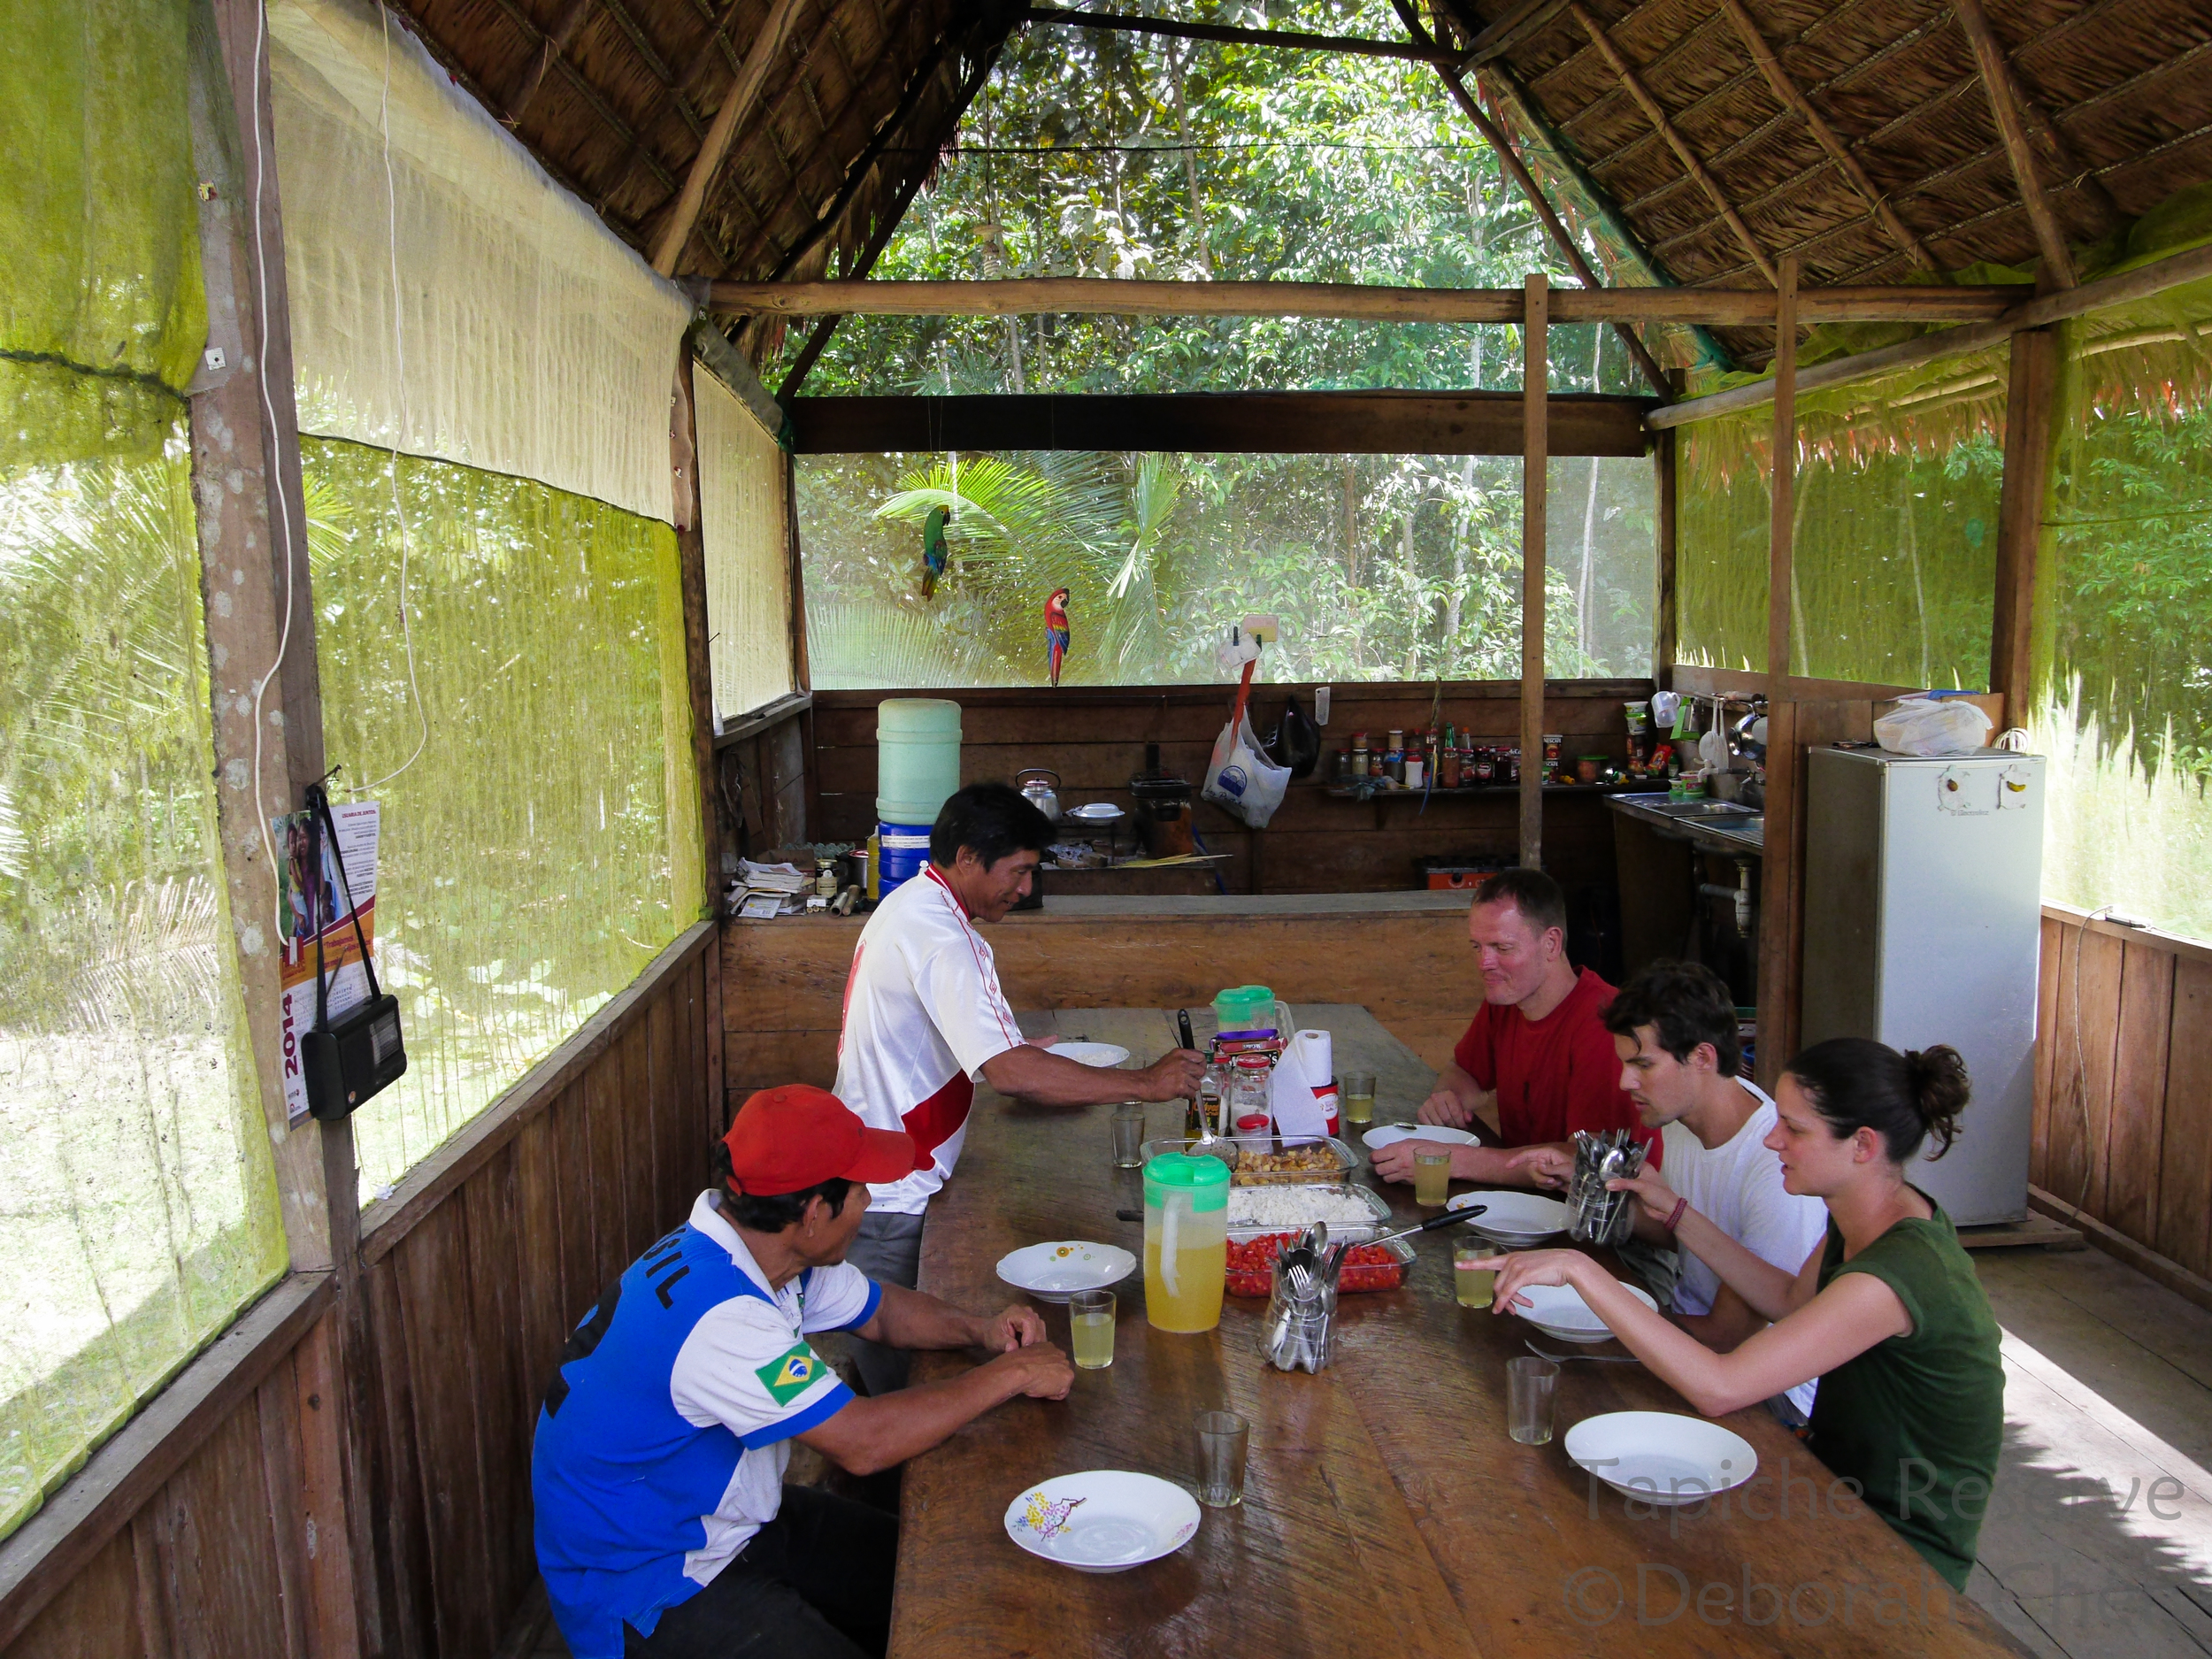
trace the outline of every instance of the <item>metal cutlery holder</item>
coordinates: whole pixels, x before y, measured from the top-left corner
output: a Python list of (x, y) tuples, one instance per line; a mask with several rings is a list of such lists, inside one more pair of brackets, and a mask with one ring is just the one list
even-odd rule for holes
[(1632, 1192), (1608, 1190), (1608, 1180), (1632, 1178), (1640, 1172), (1645, 1148), (1622, 1130), (1597, 1135), (1578, 1131), (1575, 1135), (1575, 1167), (1567, 1194), (1570, 1236), (1579, 1241), (1616, 1247), (1626, 1241), (1632, 1233), (1635, 1196)]

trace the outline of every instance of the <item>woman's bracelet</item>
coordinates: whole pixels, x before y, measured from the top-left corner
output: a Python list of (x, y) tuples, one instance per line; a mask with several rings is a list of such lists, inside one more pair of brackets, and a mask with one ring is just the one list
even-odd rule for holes
[(1680, 1220), (1689, 1206), (1686, 1196), (1678, 1196), (1677, 1204), (1663, 1225), (1663, 1230), (1671, 1234), (1675, 1233)]

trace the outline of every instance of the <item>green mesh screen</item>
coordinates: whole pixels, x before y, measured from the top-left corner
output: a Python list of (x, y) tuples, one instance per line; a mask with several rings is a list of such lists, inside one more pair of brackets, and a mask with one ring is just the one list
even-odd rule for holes
[(2103, 907), (2193, 937), (2212, 938), (2212, 808), (2204, 793), (2212, 771), (2212, 670), (2205, 648), (2212, 607), (2212, 281), (2201, 281), (2063, 326), (2053, 482), (2039, 563), (2038, 681), (2042, 695), (2029, 721), (2038, 749), (2051, 757), (2045, 894), (2090, 910)]
[(0, 56), (0, 134), (11, 164), (0, 173), (0, 1536), (12, 1531), (157, 1387), (284, 1270), (286, 1249), (235, 974), (212, 789), (214, 756), (197, 552), (180, 396), (204, 338), (188, 118), (186, 10), (157, 0), (28, 0), (8, 8), (8, 50)]
[[(1033, 685), (1048, 679), (1043, 603), (1057, 586), (1069, 587), (1072, 643), (1064, 674), (1067, 684), (1207, 683), (1230, 677), (1213, 653), (1248, 612), (1276, 613), (1283, 632), (1262, 666), (1266, 678), (1333, 680), (1514, 678), (1519, 673), (1521, 460), (1497, 457), (1040, 453), (958, 457), (933, 456), (800, 457), (796, 472), (812, 680), (820, 688)], [(1655, 574), (1655, 473), (1648, 459), (1563, 457), (1550, 463), (1548, 509), (1547, 668), (1555, 677), (1647, 675), (1650, 668)], [(951, 509), (946, 569), (925, 597), (925, 531), (932, 509)]]
[[(1793, 672), (1815, 677), (1917, 687), (1986, 687), (2006, 384), (2004, 356), (1986, 352), (1800, 398), (1793, 522)], [(1773, 415), (1770, 407), (1679, 429), (1677, 591), (1680, 661), (1765, 671)]]
[(410, 1071), (355, 1117), (364, 1198), (386, 1189), (635, 978), (658, 950), (703, 914), (703, 879), (675, 536), (667, 526), (530, 481), (410, 456), (398, 459), (414, 664), (399, 622), (403, 545), (388, 453), (337, 440), (303, 442), (327, 755), (347, 782), (382, 804), (376, 956), (382, 982), (402, 1000)]

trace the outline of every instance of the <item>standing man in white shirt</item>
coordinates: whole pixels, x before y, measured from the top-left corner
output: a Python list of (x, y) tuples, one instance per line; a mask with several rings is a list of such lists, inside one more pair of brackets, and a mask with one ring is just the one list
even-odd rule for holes
[[(1662, 1131), (1664, 1172), (1648, 1171), (1630, 1184), (1639, 1198), (1634, 1234), (1647, 1243), (1680, 1248), (1680, 1264), (1670, 1310), (1674, 1321), (1716, 1351), (1731, 1351), (1766, 1324), (1675, 1235), (1675, 1226), (1693, 1210), (1763, 1260), (1794, 1276), (1826, 1236), (1826, 1210), (1822, 1200), (1787, 1192), (1778, 1157), (1763, 1145), (1778, 1118), (1773, 1101), (1744, 1076), (1736, 1010), (1727, 987), (1709, 968), (1693, 963), (1659, 959), (1647, 964), (1624, 984), (1602, 1014), (1623, 1065), (1621, 1081), (1646, 1127)], [(1782, 1396), (1797, 1413), (1809, 1416), (1816, 1380)]]
[[(1024, 1040), (998, 982), (994, 956), (977, 924), (996, 924), (1026, 895), (1054, 826), (1009, 784), (979, 782), (949, 796), (932, 827), (929, 864), (883, 901), (861, 933), (846, 987), (835, 1093), (872, 1127), (913, 1136), (918, 1168), (902, 1179), (871, 1185), (872, 1203), (849, 1252), (849, 1260), (878, 1283), (915, 1286), (926, 1205), (956, 1168), (979, 1076), (1001, 1093), (1048, 1105), (1074, 1106), (1185, 1099), (1198, 1091), (1203, 1056), (1179, 1048), (1141, 1071), (1094, 1068), (1049, 1053), (1048, 1042)], [(859, 1371), (872, 1395), (905, 1386), (906, 1355), (864, 1340), (854, 1345)]]

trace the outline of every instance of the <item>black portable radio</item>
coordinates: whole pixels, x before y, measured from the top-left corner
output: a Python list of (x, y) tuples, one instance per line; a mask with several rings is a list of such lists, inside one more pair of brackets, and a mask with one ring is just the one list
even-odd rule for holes
[[(397, 999), (381, 992), (349, 887), (334, 820), (324, 788), (317, 783), (305, 791), (309, 810), (329, 837), (332, 857), (336, 865), (342, 898), (352, 918), (369, 984), (369, 1000), (334, 1022), (329, 1018), (319, 903), (316, 905), (317, 1025), (300, 1040), (300, 1053), (311, 1113), (318, 1121), (341, 1121), (404, 1073), (406, 1063)], [(319, 889), (321, 884), (320, 859), (313, 862)]]

